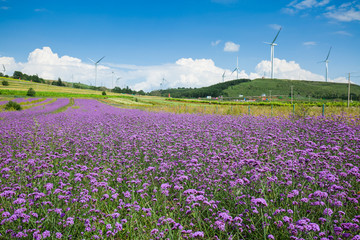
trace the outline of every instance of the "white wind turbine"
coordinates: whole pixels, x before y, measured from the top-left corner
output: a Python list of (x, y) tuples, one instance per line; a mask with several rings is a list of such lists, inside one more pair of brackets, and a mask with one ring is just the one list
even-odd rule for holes
[(328, 61), (330, 53), (332, 48), (332, 45), (329, 50), (328, 54), (325, 60), (320, 62), (325, 62), (326, 68), (325, 77), (325, 81), (328, 82), (328, 65), (329, 59)]
[(2, 64), (3, 68), (3, 75), (5, 76), (6, 69), (4, 64)]
[(224, 73), (222, 75), (222, 82), (224, 82), (225, 76), (226, 71), (224, 71)]
[(236, 70), (237, 74), (237, 78), (235, 79), (239, 79), (238, 76), (239, 72), (238, 61), (238, 56), (237, 59), (237, 63), (236, 68), (235, 68), (231, 74), (231, 76), (233, 72), (234, 73)]
[(271, 47), (271, 79), (275, 78), (274, 77), (274, 73), (273, 69), (274, 63), (273, 65), (274, 55), (274, 46), (278, 45), (275, 42), (282, 28), (280, 26), (280, 28), (277, 34), (274, 39), (271, 43), (265, 42), (265, 43), (270, 45)]
[(96, 62), (89, 58), (89, 60), (93, 62), (95, 66), (95, 86), (96, 88), (97, 76), (97, 67), (98, 63), (106, 56), (104, 56)]
[(165, 78), (162, 78), (162, 80), (160, 84), (160, 89), (162, 90), (164, 88), (167, 81)]

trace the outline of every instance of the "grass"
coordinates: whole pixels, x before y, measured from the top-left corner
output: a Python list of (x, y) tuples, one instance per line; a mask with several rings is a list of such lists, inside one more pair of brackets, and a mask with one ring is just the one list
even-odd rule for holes
[(66, 111), (68, 108), (73, 106), (74, 104), (74, 99), (72, 98), (70, 98), (69, 103), (66, 105), (60, 108), (59, 108), (56, 110), (50, 113), (58, 113)]
[[(170, 89), (153, 91), (152, 95), (160, 95), (164, 97), (170, 93), (172, 97), (179, 98), (197, 98), (199, 97), (204, 98), (207, 96), (218, 97), (220, 96), (232, 98), (239, 98), (239, 95), (242, 95), (248, 99), (258, 97), (264, 94), (267, 96), (272, 95), (272, 99), (278, 99), (289, 100), (291, 86), (293, 86), (293, 91), (294, 95), (297, 100), (320, 99), (347, 99), (348, 87), (348, 83), (331, 83), (311, 81), (306, 81), (279, 79), (256, 79), (252, 80), (246, 79), (234, 80), (216, 84), (211, 86), (199, 88), (186, 88)], [(360, 85), (351, 84), (351, 94), (354, 100), (360, 100)]]
[(102, 96), (102, 91), (98, 91), (87, 89), (80, 89), (67, 87), (63, 87), (52, 85), (33, 82), (28, 81), (9, 78), (0, 77), (0, 81), (5, 80), (9, 81), (9, 86), (0, 85), (0, 91), (1, 95), (14, 95), (25, 96), (29, 88), (33, 88), (36, 92), (36, 97), (74, 97), (87, 98), (98, 97), (100, 98), (117, 96), (118, 97), (122, 96), (122, 94), (107, 92), (107, 96)]

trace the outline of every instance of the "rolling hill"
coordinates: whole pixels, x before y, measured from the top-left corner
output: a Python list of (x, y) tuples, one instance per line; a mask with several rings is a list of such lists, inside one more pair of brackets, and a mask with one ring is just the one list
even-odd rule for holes
[[(266, 95), (269, 96), (271, 91), (271, 96), (286, 97), (290, 96), (291, 86), (293, 86), (293, 94), (298, 98), (307, 98), (309, 97), (319, 99), (347, 99), (348, 84), (344, 83), (337, 83), (293, 80), (277, 79), (257, 79), (253, 80), (245, 79), (239, 79), (237, 80), (229, 81), (202, 88), (182, 88), (152, 91), (150, 95), (166, 96), (170, 93), (173, 98), (203, 98), (207, 96), (217, 97), (220, 96), (232, 98), (238, 98), (240, 94), (245, 97)], [(360, 86), (351, 83), (351, 95), (353, 100), (360, 100)]]

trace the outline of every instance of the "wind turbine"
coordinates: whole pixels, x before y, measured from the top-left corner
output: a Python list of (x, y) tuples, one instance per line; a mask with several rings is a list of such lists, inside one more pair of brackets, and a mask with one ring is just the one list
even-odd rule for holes
[(224, 73), (222, 75), (222, 82), (224, 82), (225, 75), (226, 71), (224, 71)]
[(89, 58), (89, 60), (93, 62), (95, 66), (95, 86), (96, 88), (97, 76), (97, 67), (98, 63), (106, 56), (104, 56), (96, 62)]
[(332, 45), (329, 50), (328, 54), (325, 60), (320, 62), (325, 62), (326, 67), (325, 78), (326, 82), (328, 82), (328, 65), (329, 59), (328, 61), (330, 53), (332, 48)]
[(5, 64), (2, 64), (3, 68), (3, 75), (5, 76), (6, 69), (4, 65)]
[(160, 84), (160, 88), (161, 90), (164, 86), (166, 82), (166, 79), (164, 78), (162, 78), (162, 80)]
[(273, 65), (274, 55), (274, 46), (278, 45), (275, 42), (282, 28), (280, 26), (280, 28), (277, 34), (274, 39), (271, 43), (265, 42), (263, 43), (269, 44), (271, 47), (271, 79), (275, 78), (274, 77), (274, 73), (273, 69), (274, 63)]
[(121, 78), (122, 77), (117, 77), (115, 82), (118, 87), (119, 87), (118, 82)]
[(236, 70), (237, 72), (237, 78), (235, 79), (238, 79), (239, 70), (238, 63), (238, 56), (237, 58), (237, 63), (236, 67), (233, 71), (231, 74), (231, 76), (233, 72), (234, 73)]

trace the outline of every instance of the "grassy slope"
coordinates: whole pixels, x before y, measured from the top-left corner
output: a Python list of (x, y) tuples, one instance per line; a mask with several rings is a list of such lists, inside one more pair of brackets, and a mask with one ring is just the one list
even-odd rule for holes
[[(334, 94), (341, 98), (342, 94), (347, 96), (347, 89), (348, 85), (341, 83), (330, 83), (310, 81), (281, 80), (281, 79), (256, 79), (250, 82), (246, 82), (230, 87), (223, 91), (225, 96), (225, 92), (229, 97), (238, 97), (240, 93), (245, 96), (259, 96), (263, 94), (269, 95), (269, 90), (272, 90), (272, 95), (290, 95), (290, 87), (293, 86), (294, 91), (294, 95), (307, 96), (315, 96), (320, 95), (326, 93)], [(360, 86), (352, 84), (351, 87), (351, 93), (355, 94), (359, 96), (360, 94)]]
[[(205, 87), (193, 89), (186, 88), (175, 89), (159, 90), (151, 92), (152, 95), (167, 97), (170, 92), (171, 97), (180, 98), (194, 98), (210, 96), (215, 97), (221, 96), (228, 97), (237, 98), (240, 94), (248, 97), (251, 96), (260, 96), (263, 94), (270, 95), (270, 90), (272, 90), (272, 96), (276, 95), (289, 96), (290, 94), (290, 87), (293, 86), (294, 91), (294, 95), (299, 100), (301, 95), (304, 98), (311, 96), (311, 98), (322, 99), (322, 98), (329, 99), (347, 99), (347, 90), (348, 84), (344, 83), (332, 83), (309, 81), (273, 79), (256, 79), (251, 81), (244, 79), (242, 81), (238, 80), (234, 80)], [(360, 99), (360, 85), (351, 84), (351, 92), (354, 100)]]
[[(6, 78), (0, 77), (0, 82), (3, 80), (7, 80), (9, 82), (9, 86), (4, 86), (0, 84), (0, 91), (2, 90), (17, 91), (26, 91), (30, 88), (32, 88), (38, 93), (37, 96), (42, 96), (41, 92), (46, 93), (50, 93), (44, 95), (47, 96), (52, 93), (53, 93), (58, 96), (60, 92), (65, 98), (67, 94), (95, 95), (101, 95), (102, 93), (101, 91), (97, 91), (88, 89), (81, 89), (65, 87), (61, 87), (52, 85), (44, 84), (33, 82), (28, 81), (9, 78)], [(116, 93), (115, 93), (107, 92), (107, 95), (121, 95)], [(10, 94), (13, 95), (15, 94)]]

